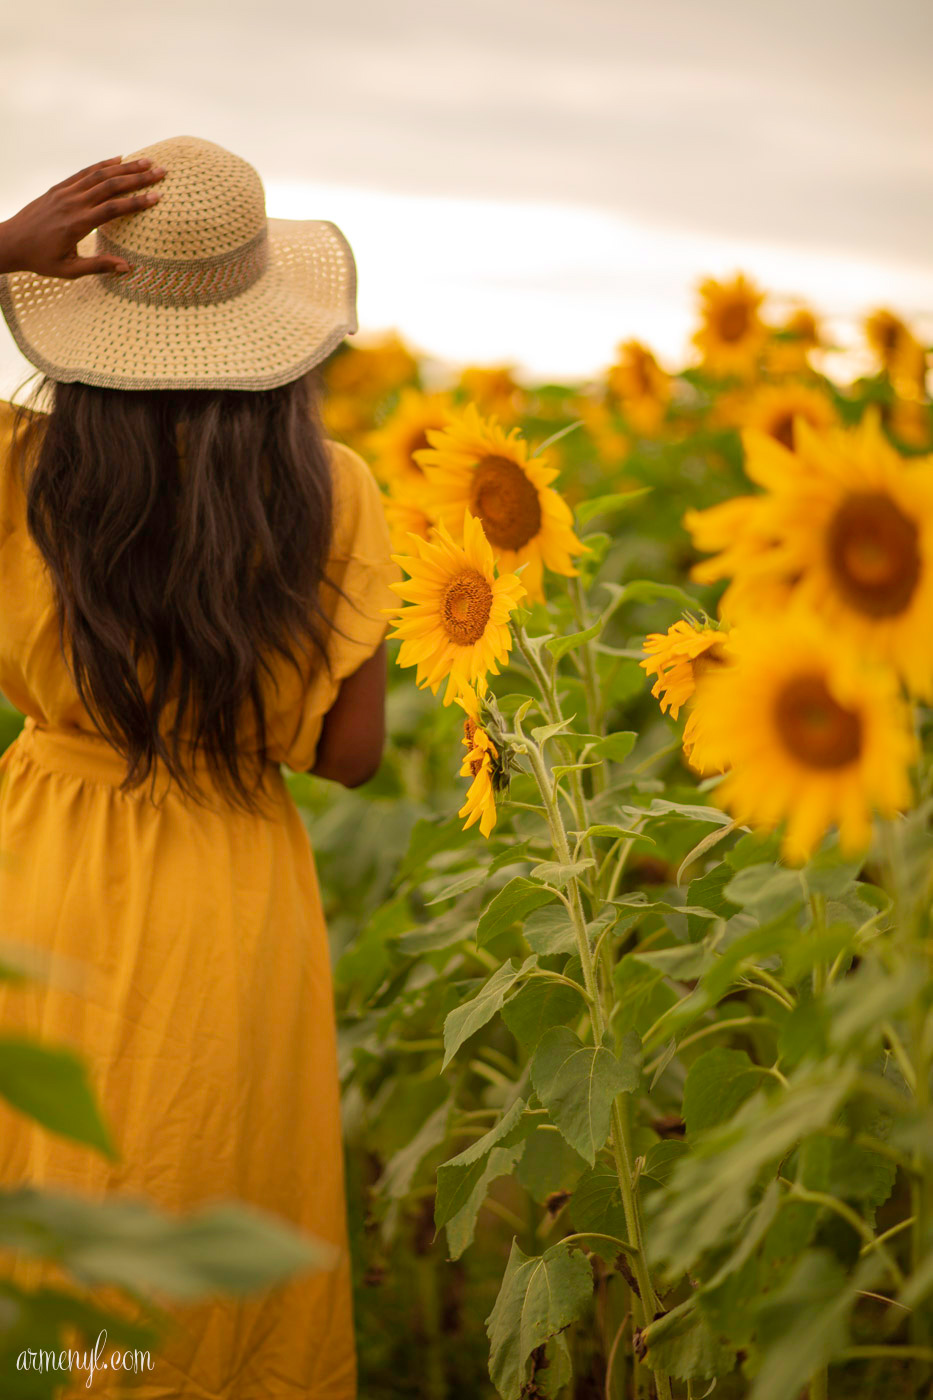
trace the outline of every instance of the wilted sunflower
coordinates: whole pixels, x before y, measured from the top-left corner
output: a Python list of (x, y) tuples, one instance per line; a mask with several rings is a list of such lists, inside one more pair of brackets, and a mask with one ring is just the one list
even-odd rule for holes
[(466, 687), (500, 671), (498, 664), (506, 660), (512, 644), (508, 619), (527, 590), (514, 574), (495, 576), (494, 556), (478, 519), (466, 515), (462, 546), (454, 541), (442, 524), (431, 541), (409, 535), (413, 554), (391, 556), (411, 577), (389, 586), (411, 605), (391, 614), (396, 630), (389, 636), (403, 639), (397, 662), (402, 667), (415, 665), (418, 686), (429, 686), (435, 695), (444, 677), (449, 678), (444, 704), (448, 705)]
[(738, 274), (731, 282), (721, 283), (711, 278), (704, 280), (699, 286), (701, 326), (693, 335), (693, 342), (700, 351), (704, 366), (714, 374), (724, 376), (748, 377), (754, 372), (768, 337), (768, 331), (758, 313), (765, 296), (742, 274)]
[(426, 395), (415, 389), (407, 387), (402, 390), (396, 409), (383, 425), (371, 433), (367, 441), (367, 456), (376, 474), (391, 487), (401, 484), (423, 489), (425, 473), (412, 455), (416, 450), (430, 446), (425, 430), (442, 428), (448, 420), (452, 405), (451, 397), (445, 393)]
[[(902, 459), (884, 438), (876, 412), (868, 412), (858, 428), (816, 431), (798, 419), (796, 448), (792, 454), (773, 439), (750, 431), (745, 436), (747, 474), (767, 490), (759, 497), (742, 497), (708, 511), (688, 512), (684, 520), (699, 548), (720, 547), (723, 553), (693, 571), (698, 580), (735, 575), (720, 604), (722, 615), (731, 619), (798, 601), (850, 638), (860, 650), (895, 667), (915, 696), (933, 697), (933, 458)], [(744, 539), (727, 538), (728, 528), (746, 526)]]
[(424, 509), (423, 492), (406, 485), (397, 485), (390, 496), (383, 497), (384, 510), (394, 548), (401, 553), (405, 552), (409, 543), (408, 536), (414, 534), (426, 540), (431, 538), (434, 523)]
[(807, 612), (798, 609), (774, 616), (731, 636), (729, 664), (708, 670), (700, 680), (692, 704), (701, 733), (719, 756), (728, 755), (728, 772), (717, 789), (717, 799), (742, 824), (773, 829), (786, 822), (783, 841), (784, 854), (792, 861), (805, 861), (831, 826), (838, 826), (842, 851), (855, 855), (870, 843), (872, 810), (891, 817), (911, 803), (908, 769), (917, 752), (908, 713), (891, 670), (881, 666), (867, 667), (853, 647)]
[(416, 459), (426, 470), (427, 505), (455, 536), (459, 534), (467, 511), (479, 520), (503, 570), (528, 564), (522, 578), (531, 599), (543, 600), (543, 567), (568, 577), (577, 574), (571, 558), (585, 549), (573, 532), (571, 510), (551, 484), (558, 472), (544, 465), (545, 458), (532, 458), (517, 428), (506, 433), (494, 419), (484, 420), (472, 404), (453, 416), (445, 430), (427, 432), (432, 446), (415, 453)]
[(609, 389), (619, 402), (627, 422), (638, 432), (647, 435), (655, 434), (663, 419), (671, 396), (670, 377), (660, 366), (652, 352), (637, 340), (631, 340), (618, 344), (616, 362), (608, 369), (607, 378)]
[(794, 419), (801, 418), (818, 430), (838, 425), (838, 416), (832, 402), (820, 390), (801, 383), (787, 382), (780, 384), (771, 384), (759, 386), (749, 398), (744, 415), (744, 426), (768, 434), (789, 449), (794, 448)]
[(498, 751), (481, 724), (479, 699), (475, 690), (468, 688), (456, 700), (465, 712), (463, 744), (467, 751), (459, 775), (473, 778), (463, 807), (457, 812), (460, 818), (466, 817), (464, 831), (479, 820), (481, 834), (488, 838), (497, 821), (495, 794)]

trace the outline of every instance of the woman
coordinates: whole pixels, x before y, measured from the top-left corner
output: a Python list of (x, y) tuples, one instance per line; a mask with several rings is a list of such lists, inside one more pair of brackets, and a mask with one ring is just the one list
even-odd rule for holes
[[(27, 411), (0, 404), (0, 689), (27, 717), (23, 733), (0, 760), (0, 925), (3, 935), (82, 962), (84, 982), (1, 989), (0, 1027), (71, 1044), (87, 1063), (122, 1159), (114, 1166), (79, 1145), (38, 1130), (0, 1103), (0, 1181), (143, 1196), (176, 1213), (222, 1197), (256, 1204), (339, 1246), (337, 1269), (296, 1279), (263, 1297), (184, 1308), (137, 1394), (144, 1400), (347, 1400), (356, 1393), (345, 1225), (334, 1018), (326, 933), (310, 845), (278, 764), (356, 786), (376, 772), (383, 746), (387, 586), (396, 576), (377, 486), (357, 454), (321, 437), (312, 372), (356, 325), (354, 256), (334, 224), (266, 219), (262, 182), (249, 164), (212, 143), (183, 136), (91, 166), (57, 185), (0, 228), (0, 304), (21, 351), (46, 375)], [(52, 393), (51, 413), (37, 411), (43, 387)], [(111, 1394), (98, 1373), (94, 1393)]]

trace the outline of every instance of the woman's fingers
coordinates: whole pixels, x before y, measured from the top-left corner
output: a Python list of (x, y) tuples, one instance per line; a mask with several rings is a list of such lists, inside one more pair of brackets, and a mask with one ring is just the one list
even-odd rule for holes
[(51, 190), (58, 190), (74, 184), (102, 167), (109, 167), (122, 160), (121, 155), (102, 161), (97, 161), (50, 187)]
[(148, 190), (141, 193), (110, 199), (88, 210), (83, 211), (75, 220), (75, 230), (77, 237), (81, 238), (99, 226), (119, 217), (152, 206), (160, 197), (160, 191)]
[(83, 174), (75, 189), (81, 191), (95, 188), (100, 184), (116, 176), (128, 178), (148, 175), (153, 167), (153, 162), (148, 158), (141, 158), (132, 162), (109, 162), (99, 163)]
[(83, 201), (95, 205), (114, 199), (127, 192), (140, 189), (143, 185), (151, 185), (163, 178), (165, 171), (160, 167), (125, 174), (107, 176), (91, 187), (81, 192)]

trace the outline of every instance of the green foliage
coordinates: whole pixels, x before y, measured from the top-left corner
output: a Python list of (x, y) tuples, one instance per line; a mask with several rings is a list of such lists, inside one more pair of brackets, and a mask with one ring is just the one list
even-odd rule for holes
[[(548, 600), (523, 612), (508, 663), (491, 681), (493, 738), (512, 778), (490, 841), (461, 831), (460, 717), (392, 670), (389, 760), (370, 794), (344, 794), (314, 782), (301, 794), (334, 933), (348, 1153), (366, 1207), (354, 1238), (366, 1400), (487, 1395), (481, 1318), (488, 1318), (489, 1376), (501, 1397), (607, 1395), (613, 1400), (786, 1399), (921, 1394), (933, 1373), (933, 1121), (929, 1086), (933, 1047), (930, 911), (933, 857), (929, 711), (916, 716), (924, 745), (914, 814), (879, 826), (862, 860), (843, 859), (832, 834), (801, 870), (784, 863), (778, 834), (738, 827), (683, 760), (678, 726), (659, 710), (640, 662), (644, 637), (683, 616), (714, 617), (718, 589), (691, 585), (692, 554), (681, 515), (746, 492), (739, 434), (709, 420), (723, 386), (700, 371), (677, 376), (662, 435), (649, 440), (617, 416), (630, 444), (613, 465), (577, 430), (556, 439), (586, 553), (576, 579), (548, 579)], [(526, 424), (539, 442), (578, 420), (568, 389), (537, 392)], [(846, 395), (811, 375), (849, 422), (879, 388), (870, 381)]]

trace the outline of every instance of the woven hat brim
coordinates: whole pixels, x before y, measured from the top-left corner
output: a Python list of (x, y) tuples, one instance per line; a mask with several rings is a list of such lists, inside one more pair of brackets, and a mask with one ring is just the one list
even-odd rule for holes
[[(358, 331), (356, 265), (349, 243), (337, 225), (325, 220), (303, 221), (268, 218), (269, 257), (266, 269), (249, 289), (225, 301), (187, 307), (150, 304), (119, 297), (101, 284), (116, 273), (92, 274), (75, 279), (48, 278), (27, 271), (0, 275), (0, 308), (25, 359), (55, 380), (122, 389), (197, 388), (266, 389), (289, 383), (328, 357), (345, 336)], [(94, 233), (78, 244), (79, 256), (95, 256)]]

